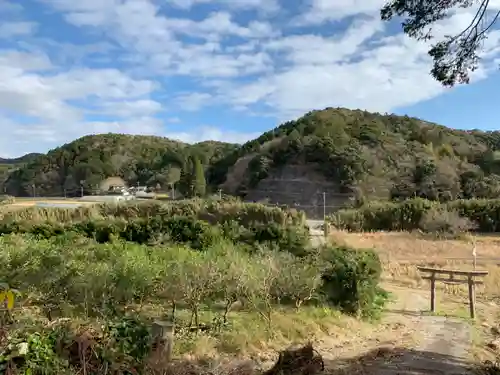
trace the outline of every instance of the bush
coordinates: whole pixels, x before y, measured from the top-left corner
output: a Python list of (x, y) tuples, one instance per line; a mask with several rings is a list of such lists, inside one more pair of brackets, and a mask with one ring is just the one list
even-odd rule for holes
[(111, 203), (106, 203), (74, 208), (55, 208), (29, 207), (4, 214), (6, 219), (17, 221), (27, 220), (34, 221), (53, 221), (61, 223), (77, 222), (92, 219), (120, 218), (128, 220), (138, 218), (149, 218), (158, 216), (165, 217), (181, 216), (194, 217), (212, 223), (221, 223), (229, 221), (237, 221), (240, 225), (247, 226), (251, 222), (270, 223), (277, 223), (281, 225), (305, 225), (305, 215), (300, 211), (278, 207), (271, 207), (256, 203), (246, 203), (235, 200), (212, 200), (190, 199), (165, 202), (154, 201)]
[(369, 316), (373, 314), (377, 307), (381, 294), (381, 290), (379, 285), (382, 269), (381, 263), (377, 254), (371, 250), (359, 250), (346, 247), (341, 247), (325, 246), (322, 250), (322, 256), (325, 262), (325, 268), (322, 274), (323, 285), (322, 286), (322, 293), (328, 302), (341, 309), (345, 313)]
[(15, 203), (15, 198), (11, 196), (7, 195), (0, 195), (0, 205), (6, 205)]
[(168, 217), (158, 216), (147, 218), (138, 217), (127, 220), (123, 218), (91, 219), (79, 222), (63, 224), (47, 221), (39, 223), (25, 220), (21, 221), (5, 221), (0, 224), (0, 234), (23, 233), (29, 233), (45, 239), (61, 235), (68, 232), (75, 232), (94, 239), (100, 243), (112, 242), (115, 238), (119, 238), (132, 242), (155, 245), (164, 243), (185, 244), (197, 250), (201, 250), (211, 246), (225, 238), (230, 240), (236, 244), (242, 243), (254, 246), (255, 244), (271, 245), (283, 251), (288, 251), (298, 256), (307, 255), (309, 243), (309, 232), (305, 226), (287, 225), (283, 226), (273, 223), (265, 225), (259, 222), (249, 223), (247, 228), (239, 225), (237, 221), (227, 221), (221, 224), (212, 225), (195, 217), (179, 216)]
[[(357, 209), (340, 210), (329, 218), (330, 222), (337, 228), (352, 231), (402, 230), (409, 231), (419, 229), (426, 231), (432, 231), (430, 221), (434, 222), (434, 226), (441, 222), (439, 231), (449, 232), (452, 226), (456, 229), (451, 232), (462, 230), (474, 230), (482, 232), (500, 232), (500, 199), (489, 200), (483, 199), (458, 200), (443, 204), (436, 202), (417, 198), (399, 202), (381, 202), (369, 203)], [(446, 220), (448, 224), (443, 224)], [(448, 225), (453, 221), (453, 225)]]
[(460, 216), (468, 218), (477, 226), (477, 230), (481, 232), (500, 232), (500, 199), (471, 199), (469, 200), (459, 200), (448, 203), (447, 206), (450, 210), (456, 210)]
[[(190, 247), (159, 244), (154, 247), (113, 239), (128, 228), (125, 220), (105, 221), (90, 221), (73, 226), (74, 230), (59, 236), (42, 239), (52, 229), (37, 225), (37, 236), (12, 234), (0, 236), (0, 280), (7, 280), (13, 288), (26, 292), (30, 299), (23, 300), (23, 309), (13, 312), (29, 311), (30, 319), (39, 319), (33, 324), (23, 317), (21, 326), (16, 323), (0, 345), (0, 371), (15, 362), (19, 373), (67, 374), (86, 371), (93, 374), (103, 374), (113, 369), (114, 373), (141, 373), (147, 361), (151, 342), (150, 324), (142, 320), (142, 314), (153, 314), (156, 319), (169, 319), (163, 314), (168, 304), (176, 327), (176, 333), (181, 339), (189, 339), (190, 332), (197, 330), (208, 315), (213, 322), (203, 330), (213, 340), (222, 340), (226, 332), (222, 332), (234, 317), (229, 311), (236, 301), (242, 301), (245, 305), (244, 320), (257, 314), (265, 320), (270, 334), (273, 329), (273, 317), (284, 304), (293, 303), (297, 309), (308, 303), (330, 303), (348, 312), (370, 316), (377, 301), (370, 293), (380, 276), (379, 262), (374, 254), (327, 247), (322, 249), (323, 258), (312, 254), (301, 258), (285, 252), (271, 251), (262, 245), (260, 251), (250, 253), (244, 246), (218, 241), (211, 246), (205, 244), (206, 228), (213, 229), (208, 223), (174, 216), (168, 220), (157, 218), (132, 220), (133, 224), (128, 233), (143, 239), (156, 232), (169, 230), (172, 236), (180, 235), (179, 241), (198, 241), (205, 251), (194, 251)], [(280, 232), (261, 233), (265, 240), (280, 238)], [(14, 349), (21, 343), (28, 343), (28, 353), (21, 354)], [(56, 313), (73, 317), (73, 321), (54, 320)], [(35, 323), (42, 320), (38, 312), (46, 313), (42, 324)], [(193, 316), (188, 323), (189, 312)]]
[(330, 220), (334, 226), (340, 229), (344, 229), (352, 231), (360, 231), (364, 230), (368, 231), (391, 230), (412, 230), (417, 229), (423, 215), (430, 209), (439, 203), (417, 198), (397, 203), (398, 202), (375, 202), (369, 203), (357, 209), (342, 210), (335, 214)]
[[(102, 330), (97, 331), (88, 324), (83, 326), (78, 330), (66, 323), (58, 323), (45, 327), (40, 325), (35, 333), (28, 330), (17, 331), (15, 335), (9, 335), (0, 349), (0, 372), (5, 373), (59, 375), (68, 375), (78, 373), (84, 373), (89, 370), (94, 374), (102, 374), (107, 373), (106, 368), (113, 368), (115, 374), (143, 373), (150, 348), (151, 334), (147, 324), (134, 317), (123, 316), (115, 318), (104, 325)], [(25, 352), (20, 350), (25, 345)]]
[(457, 235), (474, 229), (472, 222), (467, 218), (459, 216), (458, 211), (449, 211), (442, 207), (437, 207), (431, 209), (424, 213), (419, 224), (419, 228), (425, 232), (429, 233), (449, 235), (455, 236)]

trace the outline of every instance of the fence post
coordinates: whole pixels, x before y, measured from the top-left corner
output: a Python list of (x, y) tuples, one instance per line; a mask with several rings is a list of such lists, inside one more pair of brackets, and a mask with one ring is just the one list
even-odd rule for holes
[(172, 357), (174, 342), (174, 325), (172, 322), (160, 321), (155, 321), (152, 326), (153, 345), (155, 349), (156, 353), (158, 359), (162, 360), (171, 361)]
[(436, 294), (436, 289), (435, 285), (436, 283), (435, 276), (435, 272), (432, 272), (430, 280), (431, 282), (431, 312), (435, 313), (436, 302), (435, 304)]
[(470, 316), (473, 320), (475, 317), (475, 290), (473, 276), (469, 274), (468, 279), (468, 284), (469, 298)]

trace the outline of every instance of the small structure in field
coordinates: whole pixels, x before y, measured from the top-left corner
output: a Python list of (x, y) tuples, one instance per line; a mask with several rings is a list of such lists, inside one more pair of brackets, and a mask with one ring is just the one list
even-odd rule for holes
[(123, 189), (127, 189), (127, 185), (125, 181), (122, 178), (118, 177), (109, 177), (101, 182), (100, 184), (100, 188), (101, 192), (115, 191)]

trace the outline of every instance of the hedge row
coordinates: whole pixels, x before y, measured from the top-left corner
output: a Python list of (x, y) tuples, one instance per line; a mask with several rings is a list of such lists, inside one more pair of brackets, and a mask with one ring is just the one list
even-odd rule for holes
[(250, 245), (266, 243), (276, 247), (281, 250), (290, 252), (297, 255), (305, 254), (308, 246), (309, 236), (307, 228), (303, 226), (286, 225), (282, 226), (275, 223), (264, 224), (256, 222), (248, 223), (247, 227), (243, 227), (235, 221), (214, 225), (194, 217), (177, 215), (172, 217), (158, 216), (147, 218), (137, 217), (126, 220), (123, 218), (89, 219), (74, 223), (36, 222), (27, 220), (19, 221), (6, 221), (0, 222), (0, 234), (29, 233), (46, 239), (66, 233), (73, 232), (92, 238), (101, 243), (110, 242), (114, 237), (141, 244), (171, 243), (186, 244), (195, 249), (205, 249), (224, 239), (228, 239), (236, 243), (242, 243)]
[(8, 220), (29, 220), (43, 222), (47, 221), (68, 222), (82, 221), (88, 219), (99, 219), (111, 217), (127, 219), (136, 218), (147, 218), (159, 216), (164, 217), (183, 216), (194, 217), (212, 223), (222, 223), (235, 221), (244, 226), (257, 222), (266, 224), (273, 223), (280, 225), (305, 225), (305, 216), (302, 212), (292, 209), (286, 209), (279, 207), (272, 207), (256, 203), (247, 203), (239, 201), (226, 201), (195, 199), (168, 202), (152, 201), (98, 204), (73, 208), (54, 208), (30, 207), (5, 214), (4, 218)]
[(483, 199), (458, 200), (443, 204), (433, 201), (417, 198), (400, 202), (372, 202), (360, 208), (342, 210), (330, 217), (330, 222), (338, 228), (353, 231), (373, 231), (382, 230), (405, 231), (419, 229), (424, 216), (431, 211), (455, 212), (461, 217), (470, 220), (474, 226), (474, 230), (481, 232), (500, 232), (500, 199), (491, 200)]

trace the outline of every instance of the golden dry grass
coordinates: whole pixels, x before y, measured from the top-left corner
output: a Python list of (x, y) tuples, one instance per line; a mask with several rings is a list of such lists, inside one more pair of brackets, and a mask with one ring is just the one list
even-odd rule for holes
[[(421, 288), (427, 288), (428, 283), (422, 279), (417, 269), (418, 265), (432, 266), (438, 268), (467, 270), (473, 268), (473, 259), (472, 252), (475, 242), (477, 258), (477, 269), (486, 269), (490, 273), (484, 278), (485, 285), (477, 288), (478, 297), (491, 298), (497, 298), (500, 294), (500, 237), (494, 236), (465, 236), (461, 239), (449, 240), (443, 240), (428, 238), (416, 233), (394, 232), (353, 233), (336, 231), (331, 234), (331, 239), (336, 242), (357, 248), (367, 248), (372, 249), (380, 255), (384, 270), (383, 277), (384, 281), (407, 286)], [(440, 287), (450, 294), (460, 294), (466, 292), (466, 286), (446, 285)]]
[[(489, 273), (484, 279), (484, 284), (476, 287), (477, 302), (476, 307), (477, 318), (473, 325), (472, 336), (473, 343), (471, 355), (475, 361), (492, 360), (496, 358), (497, 354), (485, 345), (495, 337), (491, 333), (492, 329), (499, 328), (500, 308), (500, 237), (492, 235), (465, 236), (461, 239), (449, 240), (443, 240), (427, 238), (417, 233), (394, 232), (350, 233), (335, 230), (331, 235), (331, 240), (337, 243), (359, 248), (371, 248), (379, 254), (383, 264), (383, 281), (386, 287), (400, 286), (420, 291), (426, 295), (430, 294), (429, 282), (422, 279), (416, 266), (423, 265), (439, 268), (466, 270), (473, 269), (473, 260), (472, 251), (475, 242), (477, 256), (476, 269), (486, 269)], [(468, 294), (467, 285), (453, 285), (441, 283), (437, 283), (437, 314), (469, 319)], [(411, 299), (412, 293), (406, 293)], [(404, 293), (399, 296), (405, 299)]]

